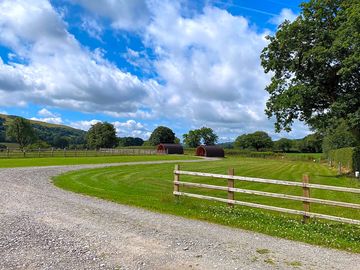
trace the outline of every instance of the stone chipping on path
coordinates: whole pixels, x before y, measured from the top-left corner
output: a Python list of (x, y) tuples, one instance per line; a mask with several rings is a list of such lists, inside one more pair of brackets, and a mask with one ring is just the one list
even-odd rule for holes
[[(153, 269), (343, 269), (352, 270), (359, 269), (360, 255), (272, 237), (256, 233), (174, 216), (156, 213), (141, 209), (113, 203), (98, 199), (61, 190), (51, 183), (51, 177), (71, 170), (120, 165), (118, 164), (108, 164), (104, 165), (87, 165), (0, 169), (0, 269)], [(144, 164), (156, 164), (165, 162), (138, 162), (126, 163), (127, 165)], [(165, 161), (173, 163), (178, 161)]]

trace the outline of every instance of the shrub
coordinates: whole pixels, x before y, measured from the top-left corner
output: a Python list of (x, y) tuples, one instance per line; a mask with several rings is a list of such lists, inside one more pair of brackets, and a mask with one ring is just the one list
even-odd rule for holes
[(356, 171), (360, 171), (360, 147), (356, 147), (355, 149), (354, 147), (353, 154), (353, 170)]
[(336, 163), (335, 165), (339, 162), (345, 167), (349, 169), (350, 170), (356, 170), (355, 166), (358, 166), (358, 164), (360, 156), (360, 149), (356, 147), (357, 150), (354, 149), (356, 148), (349, 147), (345, 148), (342, 148), (328, 151), (328, 156), (332, 161)]

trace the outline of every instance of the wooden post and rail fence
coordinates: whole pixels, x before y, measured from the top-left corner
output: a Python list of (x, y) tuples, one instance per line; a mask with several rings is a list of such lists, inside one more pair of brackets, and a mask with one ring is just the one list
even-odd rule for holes
[[(198, 172), (186, 171), (180, 170), (180, 165), (175, 165), (174, 176), (174, 189), (173, 193), (176, 197), (183, 196), (227, 203), (231, 207), (238, 205), (269, 210), (274, 211), (303, 216), (303, 221), (304, 223), (308, 222), (310, 218), (318, 218), (347, 223), (352, 224), (360, 225), (360, 220), (340, 217), (311, 212), (310, 207), (311, 203), (350, 208), (355, 209), (360, 209), (360, 204), (314, 198), (310, 197), (310, 189), (317, 189), (342, 192), (347, 192), (360, 194), (360, 189), (344, 187), (315, 184), (310, 184), (310, 179), (308, 175), (303, 176), (302, 182), (295, 182), (279, 180), (237, 176), (234, 175), (234, 169), (229, 169), (228, 175), (217, 174)], [(298, 210), (242, 201), (235, 200), (235, 193), (241, 193), (268, 197), (300, 201), (303, 203), (303, 210)], [(284, 194), (237, 188), (234, 187), (234, 181), (240, 181), (290, 186), (301, 187), (303, 191), (303, 195), (299, 196)], [(228, 182), (227, 187), (207, 184), (180, 181), (180, 175), (186, 175), (202, 177), (208, 177), (220, 179), (227, 179)], [(206, 189), (227, 191), (227, 199), (184, 192), (180, 191), (180, 187), (202, 188)]]

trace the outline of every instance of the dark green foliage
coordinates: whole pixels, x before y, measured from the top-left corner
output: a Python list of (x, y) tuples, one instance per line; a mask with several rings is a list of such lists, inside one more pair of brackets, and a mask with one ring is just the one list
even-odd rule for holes
[(1, 118), (0, 119), (0, 142), (4, 142), (6, 139), (6, 133), (5, 124), (4, 126), (5, 122), (5, 119)]
[(201, 142), (201, 136), (199, 132), (199, 130), (190, 130), (188, 133), (183, 135), (184, 142), (187, 146), (191, 148), (195, 148), (199, 146)]
[(118, 138), (118, 145), (119, 147), (136, 146), (142, 146), (144, 142), (143, 139), (139, 138), (129, 137), (120, 137), (122, 138)]
[(30, 150), (39, 149), (47, 149), (51, 147), (51, 145), (43, 141), (39, 140), (38, 141), (27, 146), (26, 149), (32, 149)]
[(52, 145), (56, 148), (60, 148), (63, 149), (68, 147), (69, 145), (69, 138), (65, 136), (58, 136), (54, 137)]
[(348, 148), (344, 148), (332, 150), (331, 149), (328, 153), (328, 159), (329, 157), (332, 161), (334, 166), (338, 166), (336, 165), (340, 162), (344, 168), (345, 167), (352, 170), (353, 166), (353, 160), (354, 148), (350, 147), (346, 147)]
[(326, 134), (324, 138), (322, 146), (324, 154), (325, 153), (329, 153), (327, 152), (334, 149), (338, 149), (348, 147), (352, 147), (356, 146), (356, 139), (354, 135), (349, 130), (347, 126), (343, 121), (341, 124), (334, 129), (329, 129)]
[(293, 141), (289, 139), (285, 138), (282, 138), (277, 141), (274, 142), (274, 150), (284, 152), (289, 152), (291, 149), (293, 145)]
[(7, 137), (17, 142), (19, 145), (21, 149), (35, 141), (36, 137), (36, 134), (29, 121), (25, 119), (20, 117), (15, 117), (10, 123), (7, 129)]
[(265, 132), (261, 131), (256, 131), (256, 132), (249, 134), (244, 134), (238, 137), (237, 138), (235, 142), (235, 146), (240, 148), (243, 149), (256, 149), (256, 151), (272, 148), (273, 144), (271, 137)]
[(355, 147), (353, 150), (353, 170), (356, 171), (360, 171), (360, 147)]
[[(50, 126), (42, 125), (37, 123), (33, 123), (32, 125), (34, 129), (40, 140), (44, 141), (51, 145), (55, 147), (60, 147), (59, 144), (58, 138), (65, 138), (68, 142), (68, 144), (84, 144), (85, 142), (85, 136), (86, 132), (81, 130), (71, 128), (63, 126)], [(64, 143), (61, 144), (64, 145)]]
[(184, 142), (188, 147), (195, 148), (201, 144), (208, 145), (215, 145), (218, 139), (218, 137), (211, 128), (206, 127), (202, 127), (202, 128), (194, 130), (190, 130), (188, 134), (183, 134)]
[(159, 144), (162, 143), (174, 143), (175, 139), (175, 134), (170, 128), (163, 126), (159, 126), (153, 131), (149, 139), (149, 143), (154, 146)]
[(325, 1), (311, 0), (302, 4), (302, 10), (300, 16), (293, 22), (285, 21), (279, 28), (275, 35), (268, 37), (270, 43), (263, 51), (261, 56), (262, 64), (266, 72), (272, 72), (271, 83), (265, 88), (270, 95), (267, 105), (266, 113), (270, 117), (275, 116), (276, 120), (275, 126), (277, 131), (282, 129), (289, 130), (295, 119), (303, 120), (312, 127), (322, 131), (336, 124), (338, 119), (344, 119), (352, 132), (356, 134), (356, 138), (360, 140), (360, 38), (360, 0), (329, 0)]
[(322, 144), (323, 138), (321, 134), (317, 133), (313, 134), (311, 134), (298, 141), (297, 145), (299, 152), (306, 153), (321, 153), (322, 151)]
[(202, 139), (202, 143), (205, 145), (215, 145), (218, 139), (218, 137), (211, 128), (206, 127), (202, 127), (199, 131), (200, 135)]
[[(38, 122), (30, 120), (30, 123), (35, 132), (37, 137), (41, 140), (46, 142), (52, 146), (58, 148), (62, 148), (66, 147), (70, 144), (85, 144), (85, 136), (86, 132), (85, 131), (65, 126), (52, 124)], [(12, 120), (16, 118), (16, 116), (0, 115), (0, 142), (10, 141), (11, 143), (16, 141), (5, 137), (7, 126)], [(59, 138), (65, 138), (67, 141), (67, 143), (62, 142), (62, 143), (59, 142)]]
[(109, 123), (105, 122), (101, 123), (101, 122), (94, 124), (89, 130), (86, 136), (87, 145), (88, 147), (93, 149), (106, 148), (111, 148), (115, 146), (116, 146), (117, 142), (116, 131), (113, 125)]

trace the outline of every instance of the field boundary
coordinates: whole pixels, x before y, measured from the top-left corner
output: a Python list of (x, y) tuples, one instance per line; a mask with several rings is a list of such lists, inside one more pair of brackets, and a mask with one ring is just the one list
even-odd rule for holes
[(166, 152), (160, 152), (156, 150), (152, 149), (145, 149), (129, 148), (119, 149), (101, 148), (97, 150), (87, 149), (68, 149), (66, 148), (62, 149), (58, 148), (54, 148), (40, 149), (42, 148), (34, 149), (0, 149), (0, 159), (15, 158), (34, 158), (57, 157), (89, 157), (110, 156), (133, 155), (163, 155), (168, 153)]
[[(352, 224), (360, 225), (360, 220), (353, 219), (310, 212), (310, 204), (314, 203), (334, 206), (351, 208), (356, 209), (360, 209), (360, 204), (351, 203), (313, 198), (310, 195), (310, 188), (342, 192), (347, 192), (360, 194), (360, 189), (326, 185), (312, 184), (310, 182), (310, 178), (307, 174), (303, 176), (302, 182), (295, 182), (279, 180), (258, 178), (238, 176), (234, 176), (234, 169), (229, 169), (228, 175), (216, 174), (199, 172), (185, 171), (180, 170), (180, 166), (175, 164), (174, 177), (174, 188), (173, 193), (176, 197), (183, 196), (195, 198), (222, 202), (227, 203), (231, 208), (235, 205), (239, 205), (263, 209), (303, 216), (303, 222), (306, 223), (311, 218), (318, 218)], [(297, 210), (241, 201), (234, 199), (234, 193), (241, 193), (278, 198), (299, 201), (303, 201), (303, 210)], [(301, 187), (303, 191), (303, 196), (297, 196), (280, 193), (273, 193), (254, 190), (234, 188), (234, 180), (261, 183)], [(180, 181), (180, 175), (188, 175), (202, 177), (208, 177), (228, 180), (228, 186), (220, 186), (205, 184)], [(198, 188), (227, 191), (227, 199), (184, 192), (180, 192), (180, 186)]]

